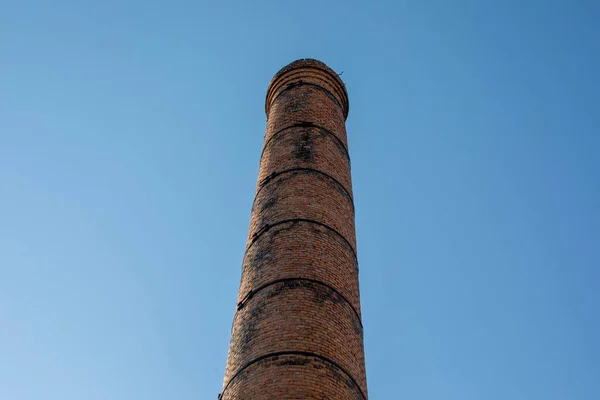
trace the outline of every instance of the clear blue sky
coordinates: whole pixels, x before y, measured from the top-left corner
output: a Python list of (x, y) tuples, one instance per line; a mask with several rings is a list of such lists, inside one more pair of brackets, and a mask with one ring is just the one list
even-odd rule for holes
[(265, 125), (264, 98), (269, 79), (282, 66), (300, 57), (319, 58), (341, 73), (350, 93), (349, 139), (356, 204), (361, 287), (369, 391), (372, 399), (453, 400), (600, 400), (600, 228), (600, 4), (596, 1), (390, 1), (386, 2), (320, 1), (3, 1), (0, 5), (0, 398), (8, 400), (180, 400), (215, 399), (221, 387)]

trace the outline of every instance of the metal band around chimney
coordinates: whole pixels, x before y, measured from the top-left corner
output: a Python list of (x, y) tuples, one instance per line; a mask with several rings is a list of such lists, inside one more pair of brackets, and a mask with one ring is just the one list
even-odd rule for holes
[(340, 364), (329, 358), (316, 353), (301, 351), (281, 351), (265, 354), (253, 359), (248, 362), (236, 371), (232, 377), (228, 381), (225, 385), (222, 391), (218, 396), (218, 399), (222, 399), (229, 386), (240, 374), (242, 372), (249, 367), (265, 359), (288, 355), (303, 357), (311, 357), (316, 358), (334, 367), (349, 378), (360, 393), (361, 397), (365, 400), (368, 400), (365, 394), (355, 378), (344, 368)]
[(341, 139), (331, 131), (324, 127), (315, 123), (306, 121), (301, 121), (303, 122), (298, 122), (280, 129), (271, 135), (264, 144), (261, 155), (261, 160), (265, 150), (268, 146), (275, 138), (280, 136), (284, 132), (290, 129), (297, 127), (301, 127), (314, 128), (319, 130), (325, 133), (334, 139), (343, 149), (345, 155), (350, 163), (350, 157), (349, 152), (347, 146), (343, 143)]
[(318, 84), (310, 82), (305, 82), (301, 80), (299, 81), (290, 83), (284, 88), (279, 91), (279, 92), (271, 102), (271, 107), (284, 93), (296, 88), (303, 86), (308, 86), (313, 87), (324, 92), (337, 104), (341, 111), (344, 116), (345, 114), (344, 107), (338, 98), (329, 90)]
[(334, 177), (320, 170), (312, 168), (302, 167), (296, 167), (279, 171), (275, 171), (263, 179), (258, 185), (259, 186), (254, 198), (252, 208), (254, 208), (254, 205), (260, 193), (267, 183), (273, 180), (279, 176), (289, 173), (296, 172), (303, 172), (319, 174), (331, 180), (338, 186), (342, 189), (349, 201), (354, 212), (354, 201), (352, 195), (349, 190)]
[(361, 317), (357, 310), (351, 302), (338, 290), (334, 287), (322, 281), (309, 278), (297, 277), (291, 277), (289, 278), (283, 278), (271, 281), (264, 284), (254, 289), (249, 290), (249, 292), (238, 302), (237, 307), (237, 311), (241, 310), (245, 306), (248, 301), (254, 297), (258, 292), (275, 284), (284, 282), (303, 281), (323, 286), (327, 288), (332, 291), (338, 295), (350, 306), (358, 321), (360, 325), (362, 331), (363, 326)]
[(252, 235), (252, 238), (250, 243), (247, 247), (244, 254), (244, 259), (248, 251), (261, 235), (268, 231), (271, 228), (278, 225), (291, 222), (305, 222), (318, 225), (324, 227), (334, 233), (342, 239), (348, 246), (353, 254), (355, 260), (358, 268), (358, 259), (356, 251), (350, 241), (346, 238), (338, 231), (334, 228), (322, 222), (310, 219), (300, 218), (294, 218), (290, 219), (286, 219), (267, 224), (263, 226)]

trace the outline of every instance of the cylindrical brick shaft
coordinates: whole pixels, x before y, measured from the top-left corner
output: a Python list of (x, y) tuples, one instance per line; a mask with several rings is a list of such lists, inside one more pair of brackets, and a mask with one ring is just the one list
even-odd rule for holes
[(348, 112), (348, 97), (344, 83), (334, 71), (321, 62), (304, 58), (289, 64), (275, 75), (268, 88), (266, 102), (267, 126), (244, 263), (221, 400), (317, 399), (366, 400), (367, 393), (359, 294), (353, 202), (345, 122)]

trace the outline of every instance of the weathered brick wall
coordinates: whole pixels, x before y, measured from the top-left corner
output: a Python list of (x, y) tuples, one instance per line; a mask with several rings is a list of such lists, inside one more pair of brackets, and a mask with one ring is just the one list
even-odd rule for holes
[(266, 110), (268, 120), (246, 251), (243, 262), (241, 282), (222, 394), (223, 400), (316, 399), (366, 400), (367, 396), (354, 224), (354, 209), (345, 123), (348, 112), (348, 98), (344, 84), (338, 76), (324, 64), (315, 60), (298, 60), (285, 67), (274, 76), (267, 93)]

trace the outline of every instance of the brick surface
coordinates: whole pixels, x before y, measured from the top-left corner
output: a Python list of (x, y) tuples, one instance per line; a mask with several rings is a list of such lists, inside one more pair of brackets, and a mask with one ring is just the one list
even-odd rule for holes
[(347, 141), (343, 111), (338, 104), (326, 93), (312, 86), (302, 85), (286, 91), (277, 98), (270, 109), (270, 113), (266, 131), (265, 139), (267, 140), (274, 134), (280, 130), (292, 124), (300, 122), (311, 122), (332, 131), (347, 147)]
[(337, 399), (348, 400), (364, 400), (359, 389), (353, 381), (346, 375), (330, 364), (314, 357), (306, 357), (290, 355), (281, 355), (260, 360), (242, 371), (232, 383), (224, 394), (224, 399), (233, 400), (268, 400), (272, 399), (295, 400), (315, 399), (320, 400), (333, 400)]
[[(353, 307), (360, 313), (360, 305), (358, 281), (356, 277), (358, 265), (351, 247), (337, 234), (323, 226), (300, 221), (294, 221), (281, 224), (273, 227), (258, 238), (248, 249), (244, 258), (242, 272), (243, 279), (240, 287), (238, 301), (242, 300), (251, 290), (272, 281), (296, 277), (321, 281), (334, 288), (350, 301)], [(329, 257), (322, 257), (325, 253)]]
[(246, 250), (222, 393), (221, 399), (322, 399), (367, 400), (367, 388), (363, 344), (363, 329), (361, 319), (352, 188), (345, 123), (348, 112), (348, 98), (345, 86), (336, 73), (319, 61), (306, 59), (293, 62), (278, 72), (269, 85), (265, 107), (268, 119)]
[(262, 155), (258, 180), (259, 184), (270, 175), (279, 171), (295, 168), (313, 168), (325, 172), (337, 180), (347, 191), (351, 192), (352, 188), (350, 173), (350, 161), (346, 149), (342, 143), (332, 138), (331, 134), (317, 127), (294, 126), (274, 136), (266, 144)]
[(293, 171), (278, 176), (266, 184), (263, 189), (259, 191), (254, 202), (252, 215), (250, 223), (249, 238), (252, 239), (264, 226), (281, 220), (302, 218), (319, 221), (331, 227), (343, 235), (355, 247), (354, 216), (353, 201), (340, 186), (326, 176), (308, 171)]
[(321, 355), (338, 363), (353, 376), (361, 379), (360, 385), (364, 387), (364, 363), (362, 352), (362, 327), (358, 318), (348, 303), (335, 292), (326, 286), (307, 281), (300, 280), (275, 283), (258, 292), (235, 314), (232, 338), (233, 346), (226, 372), (226, 378), (243, 366), (246, 362), (262, 355), (274, 352), (300, 350)]

